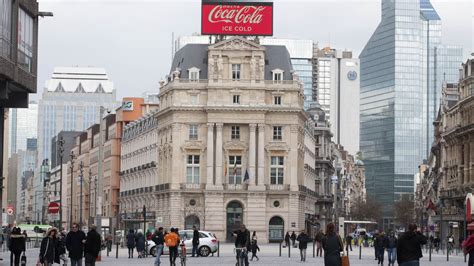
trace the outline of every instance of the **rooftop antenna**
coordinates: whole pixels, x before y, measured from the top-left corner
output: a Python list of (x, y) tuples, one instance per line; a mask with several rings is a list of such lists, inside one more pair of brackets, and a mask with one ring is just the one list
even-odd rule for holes
[(172, 43), (171, 50), (172, 48), (171, 53), (171, 63), (173, 62), (173, 58), (175, 53), (175, 47), (174, 36), (174, 32), (172, 32), (171, 45)]

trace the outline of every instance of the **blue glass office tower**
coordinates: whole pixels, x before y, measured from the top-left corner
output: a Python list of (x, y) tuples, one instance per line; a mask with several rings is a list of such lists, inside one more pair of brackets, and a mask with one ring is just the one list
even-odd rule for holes
[(390, 224), (393, 216), (393, 203), (402, 194), (414, 192), (414, 177), (419, 165), (427, 156), (432, 139), (432, 123), (437, 111), (443, 81), (452, 82), (457, 80), (458, 69), (462, 60), (462, 48), (441, 45), (441, 18), (428, 0), (382, 0), (382, 20), (360, 55), (361, 71), (360, 116), (360, 148), (363, 154), (366, 170), (366, 185), (368, 196), (376, 199), (384, 205), (384, 224)]

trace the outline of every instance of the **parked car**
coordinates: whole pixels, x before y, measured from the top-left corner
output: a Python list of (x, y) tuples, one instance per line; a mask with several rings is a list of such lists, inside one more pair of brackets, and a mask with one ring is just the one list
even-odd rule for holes
[[(211, 254), (216, 252), (218, 247), (217, 240), (210, 232), (204, 231), (199, 231), (200, 239), (198, 249), (199, 255), (205, 257), (209, 256)], [(192, 254), (192, 246), (193, 230), (179, 230), (180, 239), (184, 241), (186, 248), (187, 253)], [(155, 257), (156, 255), (156, 246), (153, 241), (149, 240), (147, 244), (148, 255), (149, 254)], [(165, 244), (163, 254), (169, 254), (169, 251)]]

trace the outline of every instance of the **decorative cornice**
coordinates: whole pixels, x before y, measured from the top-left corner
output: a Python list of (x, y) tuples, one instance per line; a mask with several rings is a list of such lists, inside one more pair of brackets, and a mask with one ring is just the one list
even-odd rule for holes
[(202, 141), (186, 141), (184, 145), (181, 146), (181, 150), (184, 152), (191, 150), (200, 150), (198, 151), (203, 152), (207, 149), (206, 148), (202, 143)]
[(240, 141), (232, 140), (234, 141), (229, 141), (224, 143), (223, 148), (226, 150), (240, 150), (245, 151), (248, 149), (248, 145), (245, 143), (241, 141)]
[(290, 151), (290, 147), (284, 142), (270, 142), (265, 145), (265, 149), (267, 152), (278, 151), (283, 151), (287, 153)]

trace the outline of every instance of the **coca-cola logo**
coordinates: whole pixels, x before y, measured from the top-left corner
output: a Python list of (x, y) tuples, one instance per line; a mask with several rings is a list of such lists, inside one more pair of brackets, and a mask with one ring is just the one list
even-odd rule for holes
[(227, 6), (217, 5), (210, 11), (208, 17), (208, 21), (212, 23), (218, 23), (222, 22), (229, 23), (241, 23), (258, 24), (262, 22), (263, 16), (262, 12), (266, 8), (262, 6)]

